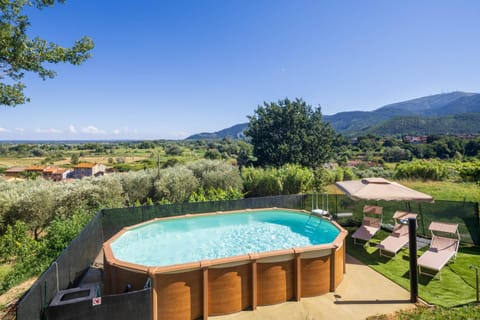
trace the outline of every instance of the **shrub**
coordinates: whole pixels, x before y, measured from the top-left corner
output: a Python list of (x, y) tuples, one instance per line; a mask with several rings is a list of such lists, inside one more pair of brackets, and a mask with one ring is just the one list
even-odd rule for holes
[(214, 201), (231, 200), (235, 200), (243, 198), (243, 194), (237, 190), (232, 188), (228, 188), (228, 190), (220, 189), (215, 189), (211, 188), (206, 190), (200, 187), (198, 191), (192, 193), (189, 198), (189, 202), (195, 202)]
[(346, 181), (353, 180), (355, 179), (355, 175), (351, 167), (345, 167), (344, 170), (344, 180)]
[(423, 160), (418, 160), (410, 162), (398, 164), (395, 170), (395, 177), (401, 179), (414, 179), (416, 178), (426, 180), (433, 180), (440, 181), (448, 177), (448, 169), (442, 162), (434, 160), (429, 161)]
[(242, 190), (242, 180), (238, 168), (231, 165), (226, 162), (217, 160), (208, 160), (204, 159), (188, 164), (187, 166), (193, 173), (198, 180), (200, 184), (205, 190), (213, 188), (214, 189), (221, 189), (226, 190), (230, 188), (238, 190)]
[(312, 170), (308, 168), (303, 167), (299, 165), (288, 164), (283, 166), (279, 169), (279, 173), (282, 185), (282, 194), (296, 194), (308, 191), (312, 189), (313, 182), (314, 176)]
[(278, 173), (276, 169), (272, 168), (267, 169), (250, 167), (242, 169), (242, 175), (244, 183), (244, 191), (248, 197), (258, 197), (263, 196), (278, 195), (282, 193), (282, 184)]
[(130, 204), (134, 203), (137, 200), (143, 203), (150, 197), (154, 196), (154, 177), (156, 176), (156, 172), (152, 170), (144, 170), (146, 171), (129, 172), (121, 175), (120, 179), (122, 187), (128, 202)]
[(339, 181), (343, 181), (344, 179), (344, 170), (340, 167), (338, 167), (335, 171), (335, 182)]
[(460, 177), (464, 180), (462, 181), (471, 182), (480, 182), (480, 161), (474, 161), (476, 162), (471, 162), (461, 163), (459, 166), (458, 170)]
[(360, 178), (376, 177), (380, 177), (384, 178), (389, 179), (394, 177), (394, 171), (386, 169), (387, 168), (381, 167), (363, 167), (363, 169), (357, 168), (353, 168), (352, 173), (356, 176)]
[(154, 183), (155, 191), (155, 196), (158, 201), (165, 200), (171, 203), (184, 202), (188, 200), (190, 196), (199, 186), (198, 180), (194, 175), (192, 171), (184, 166), (175, 166), (177, 167), (168, 168), (161, 170), (159, 179)]

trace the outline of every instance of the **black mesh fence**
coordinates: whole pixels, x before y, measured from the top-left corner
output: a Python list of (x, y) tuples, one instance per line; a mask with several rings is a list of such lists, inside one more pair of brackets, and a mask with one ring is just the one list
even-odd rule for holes
[(101, 213), (98, 213), (62, 253), (52, 265), (45, 271), (21, 300), (17, 308), (17, 319), (22, 320), (29, 320), (42, 319), (44, 316), (44, 311), (49, 303), (59, 290), (74, 286), (79, 279), (88, 269), (101, 249), (103, 242), (103, 233), (102, 228)]
[[(393, 214), (398, 210), (406, 211), (418, 214), (418, 234), (429, 238), (431, 235), (428, 229), (430, 222), (434, 221), (452, 223), (458, 223), (462, 242), (470, 244), (480, 245), (480, 232), (478, 203), (474, 202), (454, 201), (448, 201), (438, 200), (433, 203), (423, 203), (395, 201), (355, 201), (344, 195), (310, 195), (305, 199), (306, 209), (316, 208), (327, 210), (335, 216), (339, 216), (338, 221), (344, 224), (360, 224), (363, 216), (362, 209), (365, 204), (374, 204), (383, 207), (383, 223), (394, 225)], [(352, 213), (352, 217), (343, 217), (337, 213)]]

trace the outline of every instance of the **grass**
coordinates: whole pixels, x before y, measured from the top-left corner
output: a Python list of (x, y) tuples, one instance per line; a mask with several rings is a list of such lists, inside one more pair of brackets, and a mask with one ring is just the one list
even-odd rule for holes
[[(419, 294), (420, 298), (431, 304), (437, 305), (448, 308), (474, 302), (476, 297), (475, 286), (475, 272), (468, 267), (473, 263), (480, 264), (480, 248), (470, 247), (461, 247), (455, 262), (447, 264), (440, 272), (441, 280), (438, 275), (434, 278), (423, 275), (419, 277)], [(351, 255), (406, 289), (410, 289), (409, 270), (409, 260), (408, 249), (402, 249), (395, 257), (391, 258), (381, 257), (375, 245), (382, 239), (389, 234), (382, 230), (374, 239), (364, 246), (354, 245), (350, 236), (347, 240), (347, 252)], [(426, 248), (420, 249), (418, 255), (421, 255)]]
[(403, 180), (398, 182), (406, 186), (416, 190), (422, 192), (432, 195), (437, 200), (463, 201), (480, 202), (480, 185), (472, 182), (467, 183), (446, 181), (419, 181)]
[(0, 264), (0, 282), (2, 281), (5, 276), (6, 275), (13, 269), (13, 265), (11, 264)]
[(400, 320), (408, 319), (431, 320), (443, 320), (447, 319), (470, 320), (478, 319), (480, 312), (480, 305), (470, 305), (454, 308), (449, 308), (435, 307), (435, 308), (420, 306), (415, 309), (404, 311), (400, 311), (392, 315), (381, 315), (369, 317), (368, 316), (367, 320), (389, 320), (393, 319)]

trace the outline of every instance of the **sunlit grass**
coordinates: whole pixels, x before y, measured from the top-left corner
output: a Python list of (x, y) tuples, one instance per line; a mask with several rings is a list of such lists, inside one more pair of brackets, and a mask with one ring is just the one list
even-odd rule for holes
[(0, 282), (2, 282), (4, 277), (13, 269), (13, 265), (11, 264), (1, 264), (0, 267)]
[(440, 200), (465, 201), (476, 202), (480, 202), (480, 185), (473, 183), (467, 183), (443, 181), (419, 181), (403, 180), (398, 182), (406, 186), (416, 190), (422, 192), (432, 195), (435, 199)]

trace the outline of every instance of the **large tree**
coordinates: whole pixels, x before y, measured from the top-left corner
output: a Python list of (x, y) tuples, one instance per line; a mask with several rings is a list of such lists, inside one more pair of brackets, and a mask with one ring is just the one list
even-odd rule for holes
[(39, 9), (52, 6), (57, 2), (64, 4), (65, 0), (0, 0), (0, 105), (15, 106), (30, 101), (24, 94), (25, 84), (21, 81), (27, 71), (38, 74), (43, 79), (52, 78), (57, 74), (53, 70), (46, 68), (46, 64), (63, 62), (78, 65), (90, 57), (90, 51), (94, 46), (93, 41), (86, 37), (80, 39), (70, 48), (63, 47), (55, 43), (36, 37), (32, 39), (27, 36), (27, 29), (30, 25), (28, 16), (24, 14), (25, 7), (34, 6)]
[(264, 103), (264, 106), (258, 106), (253, 116), (249, 116), (249, 125), (245, 134), (251, 138), (254, 154), (257, 158), (257, 164), (264, 166), (280, 166), (289, 163), (312, 167), (316, 167), (325, 163), (332, 157), (332, 144), (334, 137), (334, 129), (327, 123), (322, 121), (321, 108), (314, 109), (301, 99), (293, 100), (285, 99), (274, 103)]

